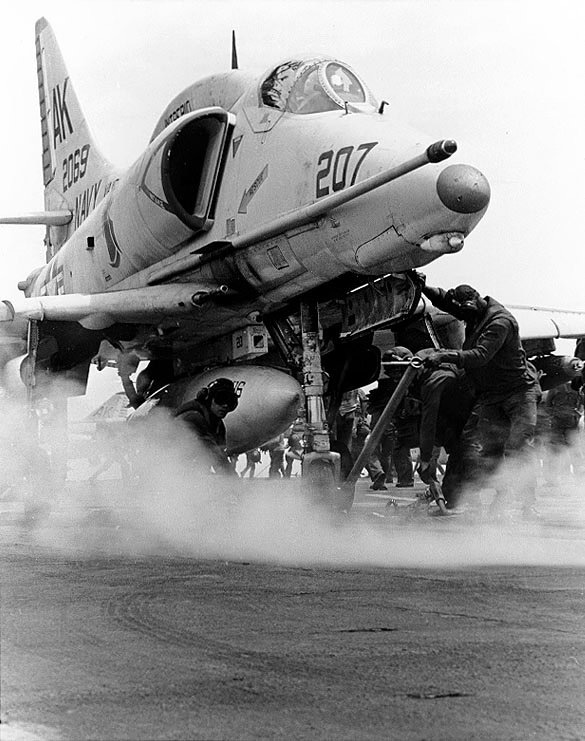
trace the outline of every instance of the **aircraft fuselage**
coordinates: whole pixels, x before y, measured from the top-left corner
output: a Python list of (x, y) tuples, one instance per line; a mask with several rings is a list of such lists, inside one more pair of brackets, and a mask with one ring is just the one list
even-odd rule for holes
[[(31, 280), (26, 292), (29, 296), (102, 293), (176, 281), (203, 284), (211, 289), (226, 285), (247, 309), (269, 310), (346, 274), (377, 276), (424, 265), (446, 252), (459, 250), (463, 240), (451, 244), (440, 236), (454, 232), (465, 238), (484, 214), (490, 196), (486, 180), (475, 168), (464, 165), (429, 164), (335, 208), (322, 217), (296, 226), (294, 213), (419, 155), (431, 140), (401, 123), (389, 112), (380, 113), (369, 98), (364, 103), (305, 114), (265, 105), (266, 76), (258, 80), (237, 71), (201, 80), (177, 96), (165, 110), (146, 151), (124, 175), (116, 173), (85, 183), (77, 196), (68, 237), (51, 261)], [(262, 240), (262, 227), (284, 217), (283, 231)], [(256, 231), (261, 238), (239, 249), (237, 244)], [(204, 334), (216, 334), (213, 321), (198, 330)], [(320, 71), (336, 61), (322, 59), (314, 64)]]

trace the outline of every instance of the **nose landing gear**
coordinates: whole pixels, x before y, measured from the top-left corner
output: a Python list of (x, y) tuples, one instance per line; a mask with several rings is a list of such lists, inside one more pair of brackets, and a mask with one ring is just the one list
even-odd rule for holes
[(307, 421), (306, 450), (302, 463), (303, 486), (314, 500), (337, 509), (340, 505), (340, 487), (341, 455), (330, 448), (330, 438), (323, 401), (324, 386), (319, 341), (319, 322), (318, 303), (312, 302), (301, 302), (302, 383), (305, 395)]

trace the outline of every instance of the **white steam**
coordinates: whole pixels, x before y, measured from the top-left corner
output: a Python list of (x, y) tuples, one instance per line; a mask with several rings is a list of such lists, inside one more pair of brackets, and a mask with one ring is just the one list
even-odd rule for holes
[[(570, 449), (560, 451), (562, 458), (543, 450), (538, 467), (537, 522), (520, 518), (523, 502), (514, 495), (522, 490), (522, 471), (508, 470), (506, 479), (498, 478), (496, 485), (507, 493), (504, 517), (496, 520), (489, 512), (493, 490), (469, 493), (467, 513), (450, 518), (428, 517), (424, 507), (413, 517), (406, 508), (385, 509), (385, 498), (363, 500), (368, 485), (359, 483), (360, 499), (349, 515), (332, 514), (303, 495), (299, 477), (287, 480), (225, 478), (205, 474), (192, 460), (201, 458), (192, 439), (172, 422), (161, 418), (134, 439), (130, 427), (122, 423), (105, 427), (101, 434), (88, 439), (69, 434), (67, 477), (48, 476), (43, 456), (27, 433), (23, 410), (3, 403), (4, 431), (0, 445), (4, 480), (0, 504), (4, 525), (2, 538), (27, 538), (31, 543), (61, 552), (121, 555), (172, 554), (188, 557), (267, 562), (292, 565), (315, 565), (454, 568), (483, 565), (585, 565), (585, 474), (582, 433)], [(62, 452), (67, 430), (53, 430), (43, 447), (54, 454), (54, 464)], [(258, 469), (266, 469), (267, 454)]]

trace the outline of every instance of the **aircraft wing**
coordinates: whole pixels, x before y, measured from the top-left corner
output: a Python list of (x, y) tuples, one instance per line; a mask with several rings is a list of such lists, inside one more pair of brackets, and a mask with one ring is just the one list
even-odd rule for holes
[[(105, 327), (117, 322), (141, 322), (168, 316), (186, 315), (192, 312), (194, 308), (209, 300), (226, 293), (227, 288), (191, 283), (178, 283), (91, 294), (70, 294), (22, 298), (16, 301), (0, 301), (0, 323), (15, 322), (29, 319), (63, 321), (77, 321), (87, 328), (96, 329)], [(540, 307), (507, 305), (519, 324), (522, 339), (577, 338), (585, 336), (585, 311), (567, 310)]]
[(0, 301), (0, 322), (13, 322), (24, 319), (62, 321), (76, 321), (88, 329), (103, 329), (117, 322), (128, 323), (140, 323), (159, 320), (164, 317), (191, 314), (204, 302), (227, 292), (225, 287), (210, 286), (205, 284), (181, 283), (90, 294), (68, 294), (22, 298), (15, 301)]
[(558, 309), (523, 306), (506, 305), (518, 322), (520, 330), (520, 335), (523, 340), (534, 339), (557, 339), (561, 338), (574, 339), (585, 336), (585, 311), (571, 311)]

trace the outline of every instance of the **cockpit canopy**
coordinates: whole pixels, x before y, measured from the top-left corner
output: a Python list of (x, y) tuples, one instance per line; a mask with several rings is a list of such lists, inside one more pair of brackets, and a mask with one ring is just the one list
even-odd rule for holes
[(369, 90), (353, 71), (345, 64), (329, 58), (319, 57), (310, 59), (299, 59), (286, 61), (280, 64), (268, 74), (261, 86), (261, 97), (263, 105), (296, 114), (308, 114), (343, 109), (348, 105), (357, 108), (365, 106), (376, 106), (376, 102)]

